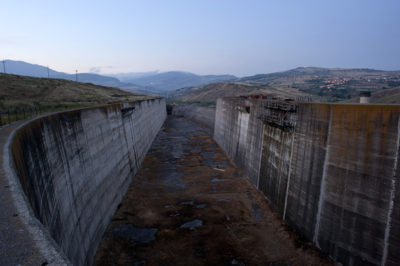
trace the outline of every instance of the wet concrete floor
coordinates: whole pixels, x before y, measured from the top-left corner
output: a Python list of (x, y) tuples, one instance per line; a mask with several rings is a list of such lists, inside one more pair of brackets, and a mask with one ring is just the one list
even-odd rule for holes
[(262, 194), (254, 188), (236, 167), (229, 160), (212, 138), (211, 130), (183, 118), (175, 117), (168, 117), (145, 159), (140, 170), (134, 179), (105, 233), (95, 258), (95, 265), (332, 265), (332, 262), (309, 243), (302, 242), (277, 216), (271, 209)]

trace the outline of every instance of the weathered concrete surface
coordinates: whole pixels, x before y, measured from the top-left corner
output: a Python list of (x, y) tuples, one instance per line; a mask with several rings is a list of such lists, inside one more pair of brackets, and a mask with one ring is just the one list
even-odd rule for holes
[(289, 220), (290, 224), (304, 235), (308, 239), (314, 239), (316, 220), (320, 198), (321, 183), (326, 155), (326, 148), (329, 131), (330, 105), (305, 104), (298, 107), (296, 127), (294, 136), (293, 151), (290, 166), (291, 171), (289, 187), (287, 193), (287, 205), (285, 217)]
[[(267, 100), (231, 99), (220, 99), (217, 104), (216, 124), (214, 136), (217, 141), (246, 174), (251, 181), (264, 193), (275, 209), (294, 228), (336, 260), (346, 265), (400, 265), (398, 253), (400, 246), (399, 176), (398, 155), (400, 130), (399, 125), (400, 106), (360, 105), (337, 105), (297, 103), (293, 110)], [(250, 121), (247, 127), (243, 126), (243, 110), (250, 110), (246, 120)], [(248, 153), (254, 153), (258, 156), (253, 160), (248, 160)], [(257, 166), (258, 161), (259, 170), (256, 174), (251, 171)], [(255, 142), (254, 137), (261, 140)]]
[(133, 177), (138, 170), (153, 140), (166, 117), (165, 99), (154, 99), (127, 104), (118, 104), (56, 114), (33, 121), (17, 131), (12, 142), (12, 155), (16, 171), (23, 189), (35, 215), (49, 232), (54, 240), (74, 265), (91, 265), (100, 240), (113, 214), (121, 200)]
[(261, 160), (263, 135), (263, 129), (262, 124), (258, 117), (262, 114), (263, 106), (254, 101), (244, 100), (237, 104), (231, 104), (224, 101), (218, 100), (217, 105), (216, 119), (214, 131), (214, 137), (219, 144), (234, 161), (250, 180), (253, 185), (258, 186), (258, 181)]
[[(29, 213), (20, 209), (16, 204), (16, 200), (23, 201), (22, 196), (22, 192), (16, 185), (9, 182), (8, 176), (10, 169), (8, 157), (7, 141), (12, 132), (24, 122), (22, 121), (0, 128), (0, 149), (1, 153), (0, 158), (0, 230), (0, 265), (41, 265), (47, 263), (59, 264), (63, 263), (63, 259), (50, 256), (42, 256), (41, 252), (36, 245), (36, 241), (41, 241), (43, 248), (45, 240), (40, 236), (32, 234), (27, 225), (29, 223), (33, 226), (34, 221), (25, 218)], [(46, 247), (47, 251), (47, 255), (50, 253), (50, 249)], [(20, 194), (20, 198), (14, 196)]]
[(231, 162), (211, 138), (212, 132), (208, 127), (204, 127), (180, 117), (169, 117), (163, 129), (158, 135), (106, 232), (95, 259), (95, 265), (283, 265), (332, 265), (331, 261), (321, 254), (309, 243), (303, 243), (282, 222), (278, 215), (271, 210), (265, 199)]
[(192, 104), (180, 104), (176, 105), (173, 105), (172, 114), (176, 116), (182, 116), (188, 119), (207, 126), (213, 129), (214, 128), (215, 120), (215, 107), (208, 107), (200, 106)]

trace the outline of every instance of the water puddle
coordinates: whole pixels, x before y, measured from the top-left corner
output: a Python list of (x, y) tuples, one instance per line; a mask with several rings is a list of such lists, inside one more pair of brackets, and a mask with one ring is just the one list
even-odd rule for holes
[(205, 257), (205, 253), (201, 250), (194, 249), (192, 253), (193, 256), (197, 258), (203, 258)]
[(187, 201), (179, 203), (179, 205), (189, 205), (193, 206), (194, 205), (194, 201), (192, 199), (191, 201)]
[(231, 265), (235, 265), (244, 266), (247, 265), (242, 262), (237, 260), (238, 259), (233, 258), (231, 262)]
[(247, 191), (247, 193), (248, 199), (253, 200), (253, 196), (251, 195), (250, 191)]
[(144, 228), (134, 227), (133, 225), (129, 224), (122, 224), (112, 229), (111, 233), (115, 236), (121, 237), (124, 238), (128, 238), (138, 243), (148, 243), (155, 240), (156, 238), (156, 234), (158, 230), (157, 228)]
[(197, 227), (201, 227), (203, 224), (202, 220), (196, 219), (195, 220), (185, 223), (179, 227), (182, 228), (190, 228), (188, 229), (193, 230), (197, 228)]
[(224, 166), (225, 167), (229, 165), (229, 161), (225, 160), (221, 160), (220, 162), (219, 160), (218, 166)]
[(239, 178), (241, 177), (238, 171), (236, 169), (234, 172), (234, 177)]
[(203, 158), (202, 164), (210, 167), (215, 167), (218, 165), (215, 162), (214, 158), (215, 152), (201, 152), (201, 154)]
[(199, 209), (204, 208), (208, 205), (206, 204), (199, 204), (194, 207), (197, 209)]
[(201, 184), (204, 182), (195, 182), (191, 184), (189, 185), (191, 186), (196, 186)]
[(190, 152), (192, 153), (196, 153), (201, 151), (202, 147), (200, 146), (193, 146), (195, 147), (191, 147)]
[(211, 181), (213, 183), (220, 182), (224, 182), (229, 181), (229, 179), (217, 178), (212, 178)]
[(223, 198), (219, 196), (216, 196), (219, 201), (230, 202), (231, 200)]
[(135, 263), (132, 265), (137, 266), (142, 265), (146, 265), (147, 261), (146, 263), (146, 260), (138, 260), (140, 261), (136, 261), (132, 262)]
[(262, 211), (260, 206), (256, 204), (253, 203), (252, 205), (253, 213), (255, 217), (256, 220), (258, 220), (262, 217), (260, 216), (265, 217), (265, 213)]
[(167, 171), (165, 172), (163, 178), (165, 179), (164, 184), (165, 185), (169, 187), (179, 188), (180, 189), (184, 189), (186, 186), (187, 185), (182, 182), (182, 178), (184, 175), (184, 173), (172, 171)]

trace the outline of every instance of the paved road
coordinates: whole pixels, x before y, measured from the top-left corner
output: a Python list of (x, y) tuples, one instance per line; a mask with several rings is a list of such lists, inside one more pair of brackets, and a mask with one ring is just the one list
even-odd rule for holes
[(158, 135), (141, 168), (130, 187), (106, 232), (95, 259), (95, 265), (256, 265), (331, 265), (330, 260), (313, 248), (311, 244), (303, 243), (284, 225), (271, 210), (265, 199), (247, 180), (229, 160), (213, 140), (209, 129), (182, 118), (169, 117)]

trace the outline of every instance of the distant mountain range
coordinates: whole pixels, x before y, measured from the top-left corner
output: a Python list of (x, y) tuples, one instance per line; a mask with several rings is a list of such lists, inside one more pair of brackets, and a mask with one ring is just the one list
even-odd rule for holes
[[(358, 96), (360, 91), (369, 91), (388, 102), (391, 95), (395, 95), (400, 87), (400, 71), (387, 71), (358, 68), (351, 69), (306, 67), (300, 67), (291, 70), (267, 74), (260, 74), (248, 77), (238, 78), (232, 75), (198, 75), (191, 73), (178, 71), (162, 72), (157, 71), (137, 73), (122, 73), (106, 76), (93, 73), (78, 73), (78, 81), (81, 82), (119, 88), (131, 92), (150, 95), (164, 95), (173, 98), (178, 101), (214, 103), (218, 97), (252, 94), (268, 94), (292, 98), (312, 96), (319, 101), (347, 101)], [(35, 77), (55, 78), (76, 81), (76, 75), (55, 71), (44, 66), (32, 64), (21, 61), (5, 60), (6, 73)], [(374, 93), (381, 90), (388, 90), (384, 93)], [(0, 63), (0, 74), (4, 66)]]
[[(27, 63), (23, 61), (5, 60), (6, 73), (25, 76), (63, 79), (81, 82), (120, 88), (129, 91), (138, 93), (163, 95), (170, 91), (189, 86), (199, 86), (214, 82), (236, 79), (236, 77), (231, 75), (208, 75), (202, 76), (187, 72), (175, 71), (159, 73), (159, 71), (139, 73), (121, 73), (108, 76), (91, 73), (86, 73), (70, 74), (56, 71), (41, 65)], [(0, 64), (0, 70), (4, 67)]]
[[(32, 64), (22, 61), (5, 60), (6, 73), (10, 74), (21, 75), (25, 76), (51, 78), (64, 79), (69, 80), (76, 81), (76, 74), (68, 74), (63, 72), (59, 72), (43, 66), (35, 64)], [(78, 82), (90, 83), (107, 86), (116, 87), (120, 86), (121, 82), (116, 78), (104, 76), (96, 74), (88, 73), (78, 73)], [(4, 68), (0, 64), (0, 69)]]
[(171, 91), (185, 87), (192, 86), (198, 86), (207, 84), (215, 82), (227, 81), (237, 79), (237, 77), (230, 75), (197, 75), (192, 73), (179, 71), (169, 71), (171, 72), (155, 73), (144, 73), (140, 76), (134, 73), (130, 76), (124, 76), (124, 82), (132, 83), (165, 92), (167, 91)]

